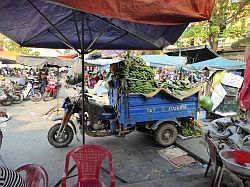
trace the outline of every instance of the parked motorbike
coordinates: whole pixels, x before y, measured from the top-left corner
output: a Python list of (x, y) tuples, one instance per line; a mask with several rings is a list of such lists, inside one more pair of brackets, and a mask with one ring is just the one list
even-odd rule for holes
[(53, 80), (50, 80), (48, 83), (48, 84), (45, 89), (45, 91), (43, 95), (43, 99), (44, 101), (48, 101), (50, 97), (51, 98), (56, 98), (58, 93), (58, 88), (59, 90), (60, 85), (57, 81)]
[(21, 91), (17, 89), (19, 88), (18, 87), (17, 83), (11, 80), (11, 82), (8, 86), (11, 93), (12, 97), (14, 97), (14, 101), (13, 102), (14, 104), (18, 104), (22, 102), (23, 100), (23, 95)]
[(34, 84), (34, 80), (30, 79), (29, 81), (28, 79), (28, 83), (26, 87), (22, 92), (23, 96), (25, 100), (30, 99), (34, 102), (37, 102), (41, 100), (42, 98), (42, 96), (40, 92), (36, 90), (35, 91)]
[(0, 103), (5, 106), (9, 106), (13, 103), (14, 99), (14, 97), (12, 97), (8, 89), (6, 88), (4, 88), (0, 90)]

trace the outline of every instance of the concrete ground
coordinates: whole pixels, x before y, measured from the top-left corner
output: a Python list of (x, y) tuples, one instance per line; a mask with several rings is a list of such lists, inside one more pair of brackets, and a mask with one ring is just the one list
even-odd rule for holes
[[(41, 164), (47, 170), (49, 177), (49, 185), (53, 186), (63, 174), (64, 160), (66, 154), (70, 149), (83, 144), (79, 142), (75, 138), (69, 147), (57, 149), (51, 146), (47, 140), (47, 132), (54, 122), (45, 119), (44, 113), (57, 103), (54, 99), (53, 101), (33, 103), (32, 101), (26, 101), (19, 104), (6, 107), (7, 112), (11, 114), (11, 118), (7, 123), (7, 127), (3, 128), (4, 137), (1, 152), (1, 159), (7, 166), (13, 169), (24, 163), (34, 163)], [(181, 177), (187, 177), (199, 173), (203, 173), (205, 169), (200, 163), (195, 163), (189, 166), (181, 167), (179, 168), (173, 165), (165, 158), (157, 152), (163, 148), (156, 146), (152, 138), (141, 133), (135, 132), (123, 138), (110, 137), (96, 138), (86, 136), (86, 144), (95, 144), (102, 145), (110, 149), (112, 153), (115, 173), (117, 177), (116, 180), (116, 184), (119, 185), (132, 184), (129, 186), (135, 186), (134, 183), (138, 183), (145, 182), (149, 184), (151, 183), (148, 181), (158, 181), (171, 178), (174, 185), (177, 176), (179, 181)], [(102, 169), (101, 174), (102, 180), (108, 184), (108, 174)], [(191, 179), (182, 181), (185, 181), (179, 185), (183, 186), (186, 181), (187, 185)], [(200, 180), (199, 184), (202, 183), (203, 179), (196, 178), (195, 180)], [(209, 186), (206, 181), (202, 186)], [(75, 177), (69, 180), (72, 181), (77, 179)], [(103, 168), (107, 168), (105, 163)], [(78, 134), (80, 138), (82, 137)]]
[(181, 140), (182, 139), (177, 139), (176, 144), (178, 147), (187, 152), (192, 156), (199, 161), (204, 164), (207, 164), (209, 161), (208, 148), (207, 144), (203, 138), (201, 137), (196, 137), (198, 138), (193, 138)]

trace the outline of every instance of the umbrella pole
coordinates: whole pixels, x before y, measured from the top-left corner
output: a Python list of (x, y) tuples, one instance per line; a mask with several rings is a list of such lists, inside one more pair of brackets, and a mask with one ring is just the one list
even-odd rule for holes
[(57, 67), (57, 117), (59, 113), (59, 67)]
[(85, 108), (84, 103), (84, 76), (85, 72), (84, 65), (84, 51), (85, 53), (84, 48), (84, 16), (83, 12), (81, 18), (82, 16), (81, 23), (82, 30), (81, 51), (82, 67), (82, 120), (81, 118), (82, 122), (82, 144), (85, 145), (85, 113), (84, 106)]
[[(82, 144), (85, 145), (85, 127), (84, 108), (84, 75), (85, 71), (84, 66), (84, 34), (84, 13), (82, 13), (81, 25), (82, 27), (82, 39), (80, 42), (80, 36), (78, 28), (75, 17), (74, 15), (75, 26), (77, 31), (78, 40), (80, 44), (81, 42), (81, 52), (82, 66), (82, 80), (81, 78), (82, 84), (82, 96), (81, 94), (82, 98), (82, 115), (81, 119), (82, 125)], [(68, 174), (68, 175), (72, 173), (76, 168), (76, 166), (75, 164), (69, 169)], [(59, 186), (61, 184), (62, 178), (60, 178), (56, 183), (54, 186), (55, 187)], [(79, 51), (77, 50), (76, 50), (77, 52)]]

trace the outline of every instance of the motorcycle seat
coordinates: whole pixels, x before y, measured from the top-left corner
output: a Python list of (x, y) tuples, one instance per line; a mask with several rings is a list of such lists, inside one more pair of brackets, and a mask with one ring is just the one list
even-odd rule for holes
[(103, 108), (103, 112), (106, 113), (115, 113), (115, 110), (113, 106), (108, 105), (104, 105)]
[(104, 121), (112, 119), (115, 119), (116, 115), (115, 117), (115, 113), (108, 113), (102, 112), (99, 116), (100, 120), (104, 120)]

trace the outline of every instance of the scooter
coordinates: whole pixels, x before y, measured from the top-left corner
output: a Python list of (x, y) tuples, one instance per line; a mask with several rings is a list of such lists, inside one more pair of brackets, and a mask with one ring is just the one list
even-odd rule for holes
[(43, 99), (44, 101), (48, 101), (50, 97), (55, 98), (57, 97), (59, 86), (60, 88), (60, 84), (56, 81), (52, 80), (51, 79), (45, 89), (45, 91), (43, 95)]
[(35, 90), (34, 87), (34, 81), (33, 79), (29, 79), (28, 82), (27, 86), (26, 86), (25, 90), (22, 91), (23, 97), (24, 95), (24, 100), (30, 99), (34, 102), (37, 102), (41, 100), (42, 98), (42, 97), (41, 93)]
[(13, 103), (14, 99), (14, 97), (12, 97), (8, 89), (6, 88), (2, 89), (0, 89), (0, 103), (5, 106), (9, 106)]
[(18, 104), (22, 102), (23, 100), (23, 95), (21, 91), (16, 88), (18, 87), (16, 82), (11, 80), (11, 83), (9, 85), (9, 89), (11, 92), (12, 97), (14, 97), (14, 101), (13, 102), (14, 104)]

